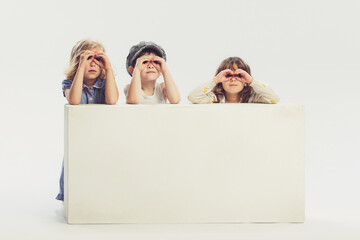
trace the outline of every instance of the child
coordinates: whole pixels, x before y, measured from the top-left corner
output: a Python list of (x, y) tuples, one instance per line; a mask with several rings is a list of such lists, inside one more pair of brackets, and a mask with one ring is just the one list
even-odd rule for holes
[(192, 103), (276, 103), (280, 100), (275, 92), (268, 86), (254, 79), (251, 75), (250, 67), (239, 57), (231, 57), (224, 59), (217, 70), (215, 76), (212, 80), (199, 86), (191, 92), (188, 98)]
[(119, 95), (110, 62), (105, 53), (105, 50), (102, 44), (98, 42), (90, 40), (80, 40), (73, 48), (71, 54), (70, 65), (66, 73), (67, 79), (62, 82), (63, 94), (71, 105), (83, 104), (116, 104)]
[[(136, 45), (132, 46), (127, 57), (126, 66), (128, 72), (132, 77), (131, 82), (123, 89), (126, 97), (126, 102), (129, 104), (148, 104), (165, 103), (169, 100), (169, 103), (176, 104), (180, 102), (180, 95), (175, 83), (166, 64), (166, 54), (163, 48), (152, 42), (145, 42), (143, 41)], [(159, 84), (155, 82), (160, 76), (162, 73), (165, 82)]]
[[(101, 43), (91, 40), (84, 39), (78, 42), (73, 48), (71, 52), (70, 65), (66, 73), (67, 79), (62, 82), (62, 86), (63, 94), (71, 105), (83, 104), (115, 104), (118, 100), (119, 94), (109, 59), (106, 55), (104, 47)], [(63, 187), (64, 181), (64, 167), (63, 165), (60, 180), (60, 191), (56, 199), (64, 201), (64, 191)]]

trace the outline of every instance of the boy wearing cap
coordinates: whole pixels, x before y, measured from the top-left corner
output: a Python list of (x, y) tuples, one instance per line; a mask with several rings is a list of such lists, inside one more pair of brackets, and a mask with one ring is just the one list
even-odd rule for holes
[[(145, 42), (143, 41), (136, 45), (132, 46), (127, 57), (126, 66), (128, 72), (132, 77), (131, 82), (123, 89), (126, 96), (126, 100), (128, 104), (150, 104), (165, 103), (169, 100), (169, 103), (176, 104), (180, 102), (180, 95), (176, 85), (166, 64), (166, 54), (163, 48), (152, 42)], [(162, 73), (164, 80), (164, 82), (160, 84), (155, 82), (160, 76)]]

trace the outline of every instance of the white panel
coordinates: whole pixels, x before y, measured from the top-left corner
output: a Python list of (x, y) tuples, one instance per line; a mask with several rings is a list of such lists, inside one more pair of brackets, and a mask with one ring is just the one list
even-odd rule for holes
[(304, 106), (282, 104), (269, 105), (263, 104), (211, 104), (209, 105), (91, 105), (65, 106), (65, 204), (68, 223), (214, 223), (243, 222), (304, 222)]

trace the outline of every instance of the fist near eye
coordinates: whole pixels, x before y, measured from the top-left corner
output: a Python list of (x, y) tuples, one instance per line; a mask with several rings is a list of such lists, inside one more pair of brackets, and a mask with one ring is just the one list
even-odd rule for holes
[(225, 69), (217, 74), (217, 76), (213, 79), (216, 84), (234, 79), (243, 83), (247, 83), (249, 84), (252, 82), (253, 78), (245, 71), (241, 69), (238, 69), (235, 71), (229, 69)]
[(109, 60), (106, 54), (102, 52), (93, 52), (89, 50), (88, 50), (81, 54), (80, 57), (80, 65), (89, 64), (90, 64), (91, 61), (94, 61), (98, 66), (107, 70), (112, 67), (111, 66)]
[(253, 78), (250, 74), (245, 71), (241, 69), (237, 69), (235, 72), (235, 74), (239, 74), (242, 76), (239, 79), (240, 81), (244, 83), (251, 84), (253, 80)]
[(159, 71), (162, 73), (166, 64), (165, 65), (165, 61), (163, 58), (155, 56), (154, 57), (150, 57), (145, 55), (143, 56), (138, 58), (135, 65), (135, 69), (139, 69), (141, 71), (147, 67), (151, 64)]

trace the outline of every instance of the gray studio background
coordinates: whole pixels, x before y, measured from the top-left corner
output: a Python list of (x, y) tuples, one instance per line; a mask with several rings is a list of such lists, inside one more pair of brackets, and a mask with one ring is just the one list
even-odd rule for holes
[[(112, 239), (125, 234), (127, 239), (153, 238), (158, 239), (190, 238), (203, 239), (213, 238), (230, 239), (245, 236), (249, 239), (259, 239), (272, 237), (277, 239), (328, 238), (359, 239), (359, 208), (360, 194), (358, 189), (360, 164), (359, 144), (360, 120), (358, 103), (360, 82), (359, 73), (360, 60), (359, 1), (287, 1), (283, 0), (267, 1), (158, 1), (87, 1), (0, 1), (1, 42), (0, 59), (1, 72), (0, 99), (1, 104), (0, 199), (0, 237), (6, 236), (10, 239), (46, 239), (50, 236), (71, 239), (96, 239), (100, 236)], [(186, 98), (189, 92), (199, 84), (212, 78), (220, 62), (228, 56), (238, 56), (249, 62), (254, 78), (268, 83), (280, 96), (280, 102), (306, 105), (306, 212), (307, 220), (306, 224), (284, 225), (191, 226), (116, 226), (67, 226), (60, 214), (61, 204), (54, 199), (58, 189), (58, 181), (63, 153), (63, 105), (67, 102), (62, 95), (61, 86), (71, 49), (77, 41), (84, 38), (92, 38), (103, 42), (114, 69), (116, 81), (120, 90), (119, 104), (124, 104), (125, 100), (122, 89), (131, 80), (125, 69), (125, 61), (129, 48), (142, 40), (155, 42), (165, 48), (168, 58), (168, 64), (182, 96), (181, 104), (189, 104)]]

